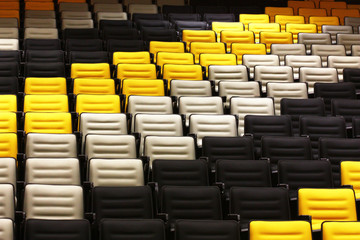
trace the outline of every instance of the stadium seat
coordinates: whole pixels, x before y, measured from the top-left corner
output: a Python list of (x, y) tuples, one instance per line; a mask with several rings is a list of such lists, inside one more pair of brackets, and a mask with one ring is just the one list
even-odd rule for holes
[(298, 14), (305, 17), (305, 23), (309, 23), (309, 17), (312, 16), (325, 17), (327, 16), (327, 12), (326, 9), (320, 8), (299, 8), (298, 10)]
[(111, 77), (110, 74), (110, 67), (108, 63), (91, 63), (87, 64), (83, 63), (75, 63), (71, 64), (71, 78), (107, 78), (107, 79)]
[(260, 43), (264, 43), (266, 45), (267, 53), (270, 53), (271, 51), (271, 45), (274, 44), (292, 44), (293, 42), (293, 37), (292, 33), (286, 32), (260, 32), (259, 37), (259, 41)]
[(268, 23), (270, 22), (270, 18), (269, 15), (265, 14), (240, 14), (239, 17), (239, 21), (244, 24), (245, 30), (249, 30), (248, 26), (250, 22), (251, 23)]
[[(337, 83), (338, 81), (337, 72), (335, 68), (322, 68), (304, 67), (300, 67), (299, 72), (299, 78), (300, 82), (306, 82), (308, 86), (308, 93), (313, 95), (314, 91), (314, 84), (317, 83)], [(322, 46), (324, 45), (320, 45), (318, 46)]]
[(317, 33), (317, 28), (316, 24), (303, 24), (289, 23), (285, 25), (285, 31), (287, 32), (291, 32), (293, 35), (293, 42), (296, 43), (305, 43), (300, 41), (300, 33)]
[(327, 221), (322, 224), (321, 228), (322, 234), (322, 238), (325, 240), (333, 240), (334, 238), (343, 239), (351, 237), (356, 237), (360, 235), (358, 228), (358, 222), (335, 222)]
[(196, 30), (184, 30), (182, 33), (182, 41), (186, 43), (188, 51), (190, 48), (190, 43), (193, 42), (216, 42), (216, 35), (215, 31), (209, 30), (198, 31)]
[(266, 45), (262, 43), (258, 44), (248, 43), (232, 43), (231, 46), (231, 53), (232, 53), (236, 54), (238, 63), (241, 64), (242, 64), (243, 60), (242, 58), (244, 54), (257, 55), (266, 55)]
[(59, 133), (63, 134), (68, 133), (72, 133), (72, 122), (70, 113), (54, 113), (50, 114), (38, 112), (30, 112), (25, 114), (24, 129), (25, 133), (31, 133), (29, 132), (38, 133)]
[(24, 113), (29, 112), (49, 112), (47, 113), (54, 112), (69, 112), (69, 108), (68, 97), (67, 95), (25, 95), (24, 100), (24, 110), (23, 108)]
[(348, 34), (338, 33), (336, 39), (337, 44), (345, 45), (346, 53), (350, 55), (351, 53), (351, 45), (359, 45), (360, 41), (359, 34)]
[(208, 67), (211, 65), (237, 65), (237, 58), (235, 54), (218, 54), (206, 53), (202, 53), (204, 54), (200, 54), (199, 62), (201, 66), (205, 67), (206, 69), (206, 73), (208, 73)]
[(298, 13), (298, 9), (301, 8), (315, 8), (315, 5), (313, 1), (304, 1), (298, 2), (300, 1), (293, 1), (291, 0), (287, 2), (287, 6), (290, 7), (292, 7), (294, 10), (294, 15), (299, 15)]
[(170, 83), (170, 96), (174, 96), (174, 97), (178, 98), (182, 96), (212, 96), (212, 89), (211, 82), (209, 81), (193, 81), (175, 80), (171, 80)]
[(286, 55), (285, 58), (285, 65), (293, 68), (294, 80), (299, 79), (299, 72), (301, 67), (311, 67), (320, 68), (322, 67), (321, 58), (322, 57), (315, 55), (311, 56), (301, 55), (303, 56), (297, 55)]
[(317, 26), (318, 33), (321, 33), (322, 31), (322, 26), (325, 25), (340, 25), (339, 18), (337, 17), (328, 16), (326, 17), (310, 16), (309, 19), (309, 24), (316, 24)]
[(124, 64), (122, 63), (129, 64), (150, 64), (150, 53), (145, 51), (140, 51), (142, 52), (114, 52), (113, 57), (113, 65)]
[(156, 65), (152, 64), (118, 64), (117, 67), (117, 78), (122, 80), (126, 78), (127, 79), (156, 79), (157, 77), (156, 69)]
[(82, 112), (91, 113), (121, 113), (120, 98), (118, 95), (103, 95), (95, 94), (97, 95), (85, 94), (79, 94), (76, 98), (76, 107), (75, 111), (79, 114), (84, 113)]
[(208, 79), (212, 81), (215, 81), (215, 91), (218, 91), (218, 87), (219, 81), (248, 81), (248, 72), (246, 67), (241, 65), (211, 65), (210, 64), (209, 69)]
[(203, 74), (202, 69), (200, 65), (185, 65), (169, 64), (165, 64), (163, 70), (163, 79), (167, 79), (169, 81), (173, 79), (188, 80), (203, 80)]
[(246, 43), (251, 44), (255, 43), (255, 36), (253, 32), (251, 31), (238, 31), (224, 30), (220, 32), (220, 42), (224, 42), (226, 44), (227, 48), (227, 52), (230, 52), (231, 50), (232, 43)]
[(332, 41), (332, 44), (336, 44), (336, 42), (337, 34), (341, 33), (342, 34), (352, 34), (353, 32), (353, 30), (351, 26), (333, 25), (322, 25), (322, 32), (326, 33), (330, 33)]
[(250, 54), (246, 54), (244, 55), (243, 56), (243, 65), (245, 65), (249, 70), (249, 75), (250, 79), (254, 79), (255, 66), (259, 65), (266, 66), (279, 66), (280, 64), (279, 57), (276, 55), (258, 55)]
[(311, 51), (312, 55), (317, 55), (321, 57), (322, 62), (322, 66), (326, 68), (327, 66), (328, 56), (346, 56), (345, 47), (342, 45), (323, 45), (313, 44), (311, 47)]
[(224, 80), (226, 81), (220, 81), (219, 84), (218, 88), (219, 96), (226, 97), (225, 108), (229, 108), (230, 104), (230, 101), (232, 97), (260, 97), (261, 93), (260, 84), (257, 82), (252, 81), (248, 82), (248, 81), (243, 82), (239, 81), (228, 81)]
[(299, 44), (278, 44), (274, 43), (276, 44), (271, 44), (270, 49), (270, 53), (276, 55), (278, 55), (280, 60), (280, 65), (285, 65), (285, 56), (288, 55), (306, 55), (305, 45), (303, 44), (297, 43)]
[(51, 62), (47, 63), (39, 62), (26, 62), (24, 68), (24, 76), (27, 77), (65, 77), (65, 68), (64, 63), (60, 62)]
[(280, 32), (280, 24), (276, 23), (249, 23), (248, 28), (249, 31), (253, 31), (255, 35), (255, 43), (259, 43), (260, 37), (260, 32)]
[(359, 91), (359, 86), (358, 81), (357, 79), (360, 73), (360, 70), (359, 70), (355, 68), (344, 68), (343, 71), (343, 78), (344, 82), (351, 82), (355, 84), (357, 95)]
[(283, 32), (286, 31), (286, 24), (290, 23), (295, 24), (304, 24), (305, 22), (305, 18), (302, 16), (298, 16), (280, 15), (275, 15), (274, 23), (279, 23), (281, 27), (281, 31)]
[(199, 63), (200, 54), (204, 53), (219, 54), (225, 54), (226, 52), (226, 47), (224, 43), (216, 43), (196, 42), (191, 42), (190, 45), (190, 52), (194, 54), (195, 58), (195, 63)]
[[(275, 82), (282, 83), (294, 83), (292, 68), (288, 66), (272, 66), (258, 65), (254, 67), (254, 80), (260, 82), (262, 87), (262, 92), (265, 93), (267, 92), (267, 83), (271, 83)], [(276, 107), (276, 111), (278, 115), (278, 108)]]
[(105, 95), (111, 94), (115, 94), (115, 81), (112, 79), (104, 79), (98, 80), (100, 79), (84, 78), (75, 78), (73, 82), (73, 92), (75, 95), (82, 94), (107, 94)]
[(265, 7), (265, 14), (268, 14), (270, 18), (270, 22), (275, 22), (275, 15), (285, 15), (290, 16), (294, 15), (294, 11), (293, 8), (289, 7), (271, 7), (267, 6), (269, 7)]

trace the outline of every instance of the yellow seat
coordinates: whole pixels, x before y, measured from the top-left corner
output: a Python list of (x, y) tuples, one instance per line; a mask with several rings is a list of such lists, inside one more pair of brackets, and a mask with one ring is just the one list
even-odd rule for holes
[(271, 44), (275, 43), (276, 44), (292, 44), (293, 42), (292, 33), (286, 32), (260, 32), (260, 43), (264, 43), (266, 45), (266, 49), (267, 53), (270, 53), (271, 49)]
[(157, 53), (160, 52), (167, 52), (180, 53), (184, 53), (185, 51), (185, 44), (182, 42), (168, 42), (154, 41), (150, 41), (149, 50), (150, 54), (154, 55), (153, 56), (154, 61), (156, 64)]
[(24, 100), (24, 112), (67, 112), (69, 111), (68, 104), (68, 96), (66, 95), (25, 95)]
[(335, 1), (331, 2), (327, 1), (320, 1), (319, 5), (319, 9), (320, 8), (326, 9), (328, 17), (329, 16), (331, 16), (331, 9), (337, 8), (341, 8), (346, 9), (347, 7), (347, 6), (346, 2), (339, 2)]
[(360, 237), (360, 222), (324, 222), (322, 225), (322, 239), (325, 240), (342, 240), (359, 239)]
[(25, 79), (25, 86), (24, 93), (27, 94), (67, 94), (66, 82), (65, 78), (58, 77), (50, 78), (42, 78), (30, 77)]
[(0, 158), (13, 158), (17, 159), (18, 149), (17, 134), (13, 133), (1, 133), (0, 136)]
[(111, 78), (110, 73), (110, 68), (109, 64), (105, 63), (75, 63), (71, 64), (71, 78)]
[(230, 52), (231, 50), (231, 44), (234, 43), (245, 43), (254, 44), (255, 42), (255, 36), (253, 32), (251, 31), (233, 31), (223, 30), (225, 31), (221, 31), (220, 37), (221, 36), (220, 40), (226, 44), (227, 48), (227, 52)]
[(164, 81), (159, 79), (149, 80), (124, 79), (122, 86), (122, 94), (125, 95), (126, 99), (125, 104), (125, 108), (126, 108), (128, 100), (129, 95), (151, 96), (164, 96), (165, 94), (165, 90)]
[(54, 3), (52, 2), (34, 2), (30, 1), (32, 2), (26, 2), (25, 5), (25, 10), (54, 10)]
[(206, 68), (206, 75), (207, 77), (208, 70), (208, 66), (211, 65), (237, 65), (237, 56), (234, 54), (220, 54), (202, 53), (204, 54), (200, 54), (200, 59), (199, 61), (200, 65)]
[(0, 10), (0, 18), (16, 18), (19, 24), (20, 21), (19, 10)]
[(238, 64), (242, 64), (242, 56), (245, 54), (266, 55), (266, 48), (265, 44), (253, 44), (233, 43), (231, 46), (231, 53), (232, 53), (236, 54), (237, 58)]
[(311, 240), (312, 238), (311, 226), (309, 222), (305, 221), (251, 221), (249, 227), (249, 240), (273, 240), (277, 239), (296, 240)]
[(249, 26), (249, 31), (253, 31), (255, 35), (255, 42), (258, 43), (259, 43), (259, 34), (261, 31), (272, 32), (280, 32), (280, 24), (276, 23), (250, 23)]
[(165, 64), (194, 64), (194, 55), (191, 53), (173, 53), (163, 52), (159, 52), (157, 55), (157, 60), (156, 62), (159, 67), (160, 65), (161, 73), (164, 65)]
[(17, 131), (17, 118), (16, 113), (12, 112), (0, 112), (0, 132), (3, 133), (16, 133)]
[(322, 25), (339, 25), (339, 18), (337, 17), (322, 17), (310, 16), (309, 19), (309, 23), (311, 24), (315, 24), (317, 25), (317, 29), (318, 33), (321, 33), (322, 31)]
[(19, 7), (19, 2), (0, 2), (0, 9), (3, 10), (19, 10), (20, 6)]
[(51, 113), (33, 112), (29, 112), (25, 114), (25, 120), (24, 129), (26, 134), (31, 132), (34, 133), (41, 133), (68, 134), (72, 133), (72, 122), (70, 113)]
[(78, 114), (85, 113), (119, 113), (121, 112), (120, 101), (120, 97), (117, 95), (102, 95), (82, 94), (78, 94), (76, 100), (76, 111)]
[[(279, 23), (281, 27), (281, 31), (284, 32), (286, 28), (286, 24), (291, 23), (304, 24), (305, 22), (305, 18), (302, 16), (294, 16), (280, 15), (276, 15), (275, 18), (275, 23)], [(308, 2), (310, 2), (309, 0)]]
[(312, 226), (313, 230), (321, 230), (321, 224), (325, 221), (357, 221), (357, 220), (354, 191), (353, 189), (315, 189), (307, 188), (305, 189), (299, 189), (298, 194), (298, 205), (299, 209), (298, 211), (299, 215), (307, 215), (311, 216)]
[(195, 63), (199, 63), (199, 55), (203, 53), (222, 53), (222, 54), (226, 53), (225, 43), (210, 43), (196, 42), (192, 42), (190, 45), (190, 51), (195, 57)]
[(200, 65), (183, 65), (169, 64), (165, 64), (163, 70), (163, 79), (165, 79), (169, 81), (173, 79), (180, 80), (203, 80), (203, 74), (202, 69)]
[(317, 33), (317, 26), (314, 24), (296, 24), (288, 23), (290, 24), (286, 24), (286, 29), (285, 27), (286, 32), (291, 32), (293, 35), (293, 42), (296, 43), (298, 42), (298, 33), (304, 32), (305, 33)]
[(150, 64), (150, 53), (146, 51), (141, 51), (143, 52), (114, 52), (113, 55), (113, 65), (122, 64), (122, 63), (137, 64)]
[(326, 9), (312, 8), (299, 8), (299, 15), (304, 16), (305, 20), (305, 23), (309, 23), (309, 17), (312, 16), (317, 16), (326, 17), (327, 15)]
[(313, 1), (295, 1), (289, 0), (291, 1), (287, 1), (287, 5), (288, 7), (292, 7), (294, 10), (294, 15), (298, 15), (298, 9), (301, 8), (315, 8), (315, 5)]
[(212, 22), (212, 30), (216, 32), (217, 36), (217, 41), (220, 42), (220, 35), (221, 31), (227, 30), (238, 31), (244, 31), (244, 26), (242, 23), (238, 22)]
[(17, 110), (17, 99), (16, 95), (0, 95), (0, 112), (16, 112)]
[(289, 16), (294, 15), (294, 11), (293, 8), (289, 7), (265, 7), (265, 14), (268, 14), (270, 18), (270, 22), (273, 23), (275, 20), (275, 15), (285, 15)]
[(117, 67), (117, 78), (122, 80), (126, 78), (131, 79), (156, 79), (157, 77), (155, 64), (118, 64)]
[(182, 35), (182, 41), (186, 43), (187, 49), (188, 51), (191, 42), (216, 42), (216, 36), (215, 31), (209, 30), (183, 30)]
[(344, 18), (347, 17), (360, 17), (359, 9), (343, 9), (335, 8), (331, 10), (331, 15), (339, 18), (341, 26), (342, 25), (344, 25)]
[(265, 14), (240, 14), (239, 17), (239, 21), (244, 24), (245, 31), (246, 30), (248, 30), (248, 24), (251, 23), (268, 23), (270, 22), (270, 18), (269, 15)]
[(115, 94), (115, 81), (112, 79), (96, 79), (80, 78), (76, 78), (78, 79), (74, 79), (73, 89), (73, 93), (77, 95), (78, 94)]
[(352, 185), (355, 192), (356, 199), (360, 199), (360, 162), (356, 161), (344, 161), (342, 162), (341, 163), (341, 185)]

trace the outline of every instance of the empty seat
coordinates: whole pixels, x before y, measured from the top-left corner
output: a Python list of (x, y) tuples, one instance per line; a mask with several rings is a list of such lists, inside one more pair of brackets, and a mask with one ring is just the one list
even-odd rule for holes
[(319, 9), (320, 8), (326, 9), (328, 17), (329, 16), (333, 15), (331, 13), (333, 12), (331, 12), (333, 8), (347, 8), (347, 6), (346, 2), (324, 2), (320, 1), (319, 5)]
[(107, 41), (106, 50), (110, 52), (118, 52), (116, 51), (125, 52), (130, 52), (143, 51), (145, 50), (145, 46), (143, 41), (141, 40), (122, 40), (114, 39), (110, 39), (108, 40)]
[(19, 50), (19, 40), (17, 39), (0, 39), (0, 50)]
[(26, 2), (25, 5), (25, 10), (54, 10), (54, 3), (50, 2), (34, 2), (30, 1), (32, 2)]
[(296, 43), (305, 43), (300, 41), (300, 36), (301, 34), (312, 33), (317, 33), (317, 28), (316, 24), (304, 24), (288, 23), (287, 25), (286, 23), (285, 31), (287, 32), (291, 32), (293, 35), (293, 42)]
[(311, 50), (312, 55), (317, 55), (321, 57), (323, 67), (327, 67), (328, 60), (328, 56), (346, 56), (345, 47), (342, 45), (312, 45)]
[(71, 113), (54, 113), (50, 114), (37, 112), (30, 112), (25, 114), (24, 129), (26, 133), (32, 132), (37, 133), (62, 133), (60, 134), (68, 133), (72, 133), (72, 128)]
[(310, 56), (302, 55), (304, 56), (296, 55), (286, 55), (285, 58), (285, 65), (293, 68), (294, 79), (299, 79), (299, 71), (300, 67), (313, 67), (320, 68), (322, 67), (321, 58), (320, 56)]
[(132, 15), (132, 14), (137, 13), (155, 14), (159, 13), (158, 12), (158, 9), (156, 5), (152, 4), (129, 4), (128, 9), (128, 13)]
[(71, 65), (71, 78), (110, 78), (110, 68), (108, 63), (91, 63), (87, 64), (83, 63), (74, 63), (72, 64)]
[(344, 20), (344, 25), (351, 26), (352, 26), (354, 34), (355, 33), (359, 33), (359, 28), (358, 30), (360, 23), (359, 21), (360, 19), (359, 17), (345, 17)]
[(298, 16), (280, 15), (275, 15), (275, 23), (279, 23), (281, 27), (281, 31), (283, 32), (286, 31), (286, 24), (290, 23), (291, 24), (303, 24), (305, 23), (305, 19), (304, 16)]
[(279, 82), (284, 83), (293, 83), (293, 75), (292, 68), (288, 66), (265, 66), (257, 65), (259, 66), (255, 66), (254, 73), (254, 80), (260, 82), (262, 86), (262, 92), (266, 93), (267, 83)]
[(25, 94), (65, 94), (67, 93), (66, 86), (66, 79), (64, 78), (37, 78), (29, 77), (31, 78), (26, 78), (25, 82), (24, 91)]
[(24, 98), (24, 112), (67, 112), (69, 111), (68, 102), (68, 96), (66, 95), (26, 95)]
[(169, 21), (173, 23), (173, 24), (177, 21), (200, 21), (201, 19), (201, 18), (200, 14), (194, 13), (193, 14), (191, 10), (190, 12), (184, 13), (179, 13), (173, 12), (168, 14), (168, 17)]
[(65, 77), (65, 70), (64, 63), (60, 62), (52, 62), (44, 64), (45, 63), (39, 62), (27, 62), (26, 64), (25, 62), (24, 72), (24, 76), (27, 77)]
[(294, 15), (294, 11), (293, 8), (289, 7), (265, 7), (265, 14), (268, 14), (270, 18), (270, 22), (274, 22), (275, 18), (275, 15), (286, 15), (290, 16)]
[(279, 44), (273, 43), (275, 44), (271, 44), (270, 50), (271, 54), (278, 55), (280, 60), (280, 65), (285, 65), (285, 56), (288, 55), (306, 55), (306, 51), (305, 46), (304, 44)]
[(255, 35), (255, 43), (259, 43), (260, 37), (260, 32), (280, 32), (280, 24), (276, 23), (249, 23), (248, 29), (249, 31), (253, 31)]
[(61, 19), (91, 19), (92, 17), (91, 12), (89, 11), (70, 11), (66, 10), (61, 12)]
[(138, 19), (136, 22), (136, 26), (139, 30), (143, 31), (142, 30), (148, 29), (150, 28), (154, 30), (157, 29), (169, 29), (170, 27), (170, 23), (169, 21), (159, 20), (152, 20), (142, 19)]
[(163, 68), (165, 64), (178, 64), (182, 65), (189, 64), (194, 64), (194, 55), (191, 53), (173, 53), (163, 52), (159, 52), (157, 55), (156, 65), (160, 67), (162, 73)]
[(310, 54), (311, 52), (311, 46), (312, 44), (327, 45), (331, 45), (331, 38), (330, 34), (326, 33), (299, 33), (298, 39), (298, 43), (300, 43), (305, 44), (306, 48), (307, 54)]
[(242, 65), (210, 65), (208, 71), (208, 79), (212, 81), (215, 81), (215, 90), (218, 91), (218, 87), (219, 81), (244, 81), (244, 82), (248, 81), (248, 72), (246, 67)]
[(310, 16), (309, 19), (309, 24), (316, 24), (317, 26), (318, 33), (321, 33), (322, 31), (322, 26), (325, 25), (340, 25), (338, 17), (332, 17), (330, 16), (326, 17)]
[(65, 62), (64, 56), (64, 52), (60, 50), (51, 50), (47, 51), (35, 50), (29, 50), (27, 51), (26, 52), (25, 61), (28, 62)]
[(266, 45), (267, 51), (269, 54), (271, 51), (271, 45), (274, 44), (292, 44), (293, 42), (293, 37), (292, 33), (286, 32), (260, 32), (260, 38), (259, 42), (262, 43), (264, 43)]
[(128, 28), (121, 28), (115, 27), (117, 28), (110, 27), (106, 27), (102, 32), (102, 36), (104, 40), (114, 39), (123, 40), (139, 40), (139, 34), (137, 30), (138, 29)]
[(221, 43), (209, 43), (195, 42), (191, 42), (190, 45), (190, 52), (194, 54), (195, 58), (195, 63), (199, 63), (199, 58), (200, 54), (205, 53), (213, 53), (211, 54), (218, 53), (222, 54), (226, 53), (225, 44)]
[(237, 59), (239, 64), (242, 64), (243, 62), (243, 55), (266, 55), (266, 45), (261, 43), (260, 44), (246, 43), (232, 43), (231, 46), (231, 53), (233, 53), (237, 55)]
[(352, 118), (357, 116), (360, 115), (358, 112), (359, 103), (360, 103), (357, 99), (333, 99), (331, 102), (331, 112), (333, 116), (343, 116), (345, 119), (347, 126), (347, 127), (351, 127), (352, 122)]
[(203, 74), (202, 67), (199, 65), (185, 65), (169, 64), (165, 64), (163, 70), (163, 79), (167, 79), (169, 81), (173, 79), (186, 80), (203, 80)]
[(224, 42), (227, 46), (227, 52), (230, 52), (232, 43), (246, 43), (251, 44), (255, 43), (255, 36), (253, 32), (249, 31), (238, 31), (224, 30), (220, 32), (220, 42)]
[(154, 62), (156, 62), (157, 53), (160, 52), (167, 52), (180, 53), (184, 53), (185, 51), (185, 46), (183, 43), (179, 42), (165, 42), (155, 41), (151, 41), (149, 45), (149, 51), (153, 56)]
[(80, 114), (84, 112), (95, 113), (120, 113), (120, 100), (119, 96), (115, 95), (99, 95), (81, 94), (77, 96), (76, 101), (76, 112)]
[(28, 27), (37, 28), (56, 28), (56, 20), (54, 19), (44, 19), (38, 18), (40, 19), (34, 18), (25, 18), (24, 25), (25, 28), (30, 28)]
[(270, 18), (269, 15), (265, 14), (240, 14), (239, 18), (240, 22), (244, 24), (245, 28), (245, 30), (248, 30), (248, 27), (249, 23), (268, 23), (270, 22)]
[(352, 34), (353, 32), (353, 30), (351, 26), (347, 26), (333, 25), (323, 25), (322, 28), (322, 32), (326, 33), (330, 33), (333, 45), (334, 44), (336, 44), (337, 34)]
[(71, 39), (98, 39), (99, 37), (99, 33), (97, 29), (88, 28), (80, 29), (76, 29), (68, 28), (63, 31), (63, 38), (64, 40)]
[(360, 43), (360, 39), (358, 35), (359, 34), (353, 34), (339, 33), (336, 38), (337, 44), (339, 44), (344, 45), (346, 50), (347, 54), (351, 54), (351, 45), (359, 45)]
[(200, 65), (206, 68), (206, 73), (208, 73), (208, 69), (209, 65), (237, 65), (237, 59), (235, 54), (219, 54), (203, 53), (205, 54), (200, 54), (200, 58), (199, 61)]
[[(5, 133), (16, 133), (17, 131), (17, 122), (16, 113), (14, 112), (9, 112), (9, 110), (7, 108), (5, 111), (0, 114), (0, 119), (1, 125), (0, 132)], [(8, 140), (14, 143), (15, 143), (18, 141), (14, 138), (15, 136), (11, 134), (9, 135), (3, 135), (4, 137), (3, 136), (4, 141), (8, 141)], [(17, 144), (14, 144), (14, 146), (10, 148), (12, 153), (11, 152), (12, 156), (15, 156), (17, 151)]]
[(150, 64), (150, 56), (149, 52), (141, 51), (143, 52), (114, 52), (113, 57), (113, 65), (115, 65), (125, 63), (130, 64), (128, 63), (140, 64), (138, 63)]
[(18, 39), (19, 35), (18, 30), (18, 28), (0, 28), (0, 38), (7, 39)]
[(156, 71), (156, 66), (153, 64), (118, 64), (117, 67), (117, 78), (122, 79), (155, 79), (157, 78)]
[(72, 51), (103, 51), (102, 42), (100, 39), (86, 39), (86, 41), (83, 40), (85, 39), (67, 39), (65, 45), (65, 50), (69, 52)]
[(214, 22), (235, 22), (235, 18), (233, 14), (231, 13), (204, 13), (203, 18), (207, 23), (212, 24)]
[(182, 13), (186, 14), (186, 13), (190, 14), (194, 11), (193, 10), (192, 6), (184, 5), (183, 4), (179, 5), (180, 4), (172, 5), (166, 5), (170, 2), (166, 1), (167, 4), (163, 5), (162, 8), (162, 13), (168, 15), (168, 16), (172, 14), (182, 14)]
[(1, 225), (1, 231), (4, 238), (5, 239), (13, 239), (15, 234), (17, 234), (14, 231), (14, 224), (13, 220), (4, 218), (5, 219), (0, 219)]
[(343, 78), (344, 82), (351, 82), (355, 84), (357, 95), (359, 91), (358, 77), (359, 79), (360, 70), (358, 69), (348, 68), (344, 68), (343, 71)]
[(313, 95), (314, 91), (314, 84), (317, 83), (337, 83), (338, 81), (337, 72), (335, 68), (320, 68), (304, 67), (300, 67), (299, 75), (300, 77), (299, 78), (300, 82), (306, 82), (308, 86), (308, 93)]
[(93, 5), (93, 11), (94, 13), (105, 12), (121, 12), (123, 11), (123, 7), (122, 4), (116, 3), (97, 3)]
[(25, 18), (42, 18), (55, 19), (55, 11), (49, 10), (28, 10), (26, 11), (25, 12)]
[[(10, 158), (17, 159), (18, 149), (18, 140), (17, 140), (14, 132), (9, 132), (3, 131), (6, 129), (3, 129), (2, 133), (0, 135), (0, 141), (3, 146), (4, 146), (0, 153), (1, 158), (5, 158), (10, 161), (9, 162), (13, 160), (9, 160)], [(12, 173), (14, 172), (9, 172), (9, 174)], [(2, 121), (3, 123), (6, 121)]]
[(152, 96), (164, 96), (165, 94), (165, 88), (164, 81), (159, 79), (157, 80), (151, 80), (145, 79), (141, 80), (137, 79), (126, 79), (122, 81), (122, 86), (121, 93), (126, 96), (125, 97), (125, 103), (124, 107), (128, 106), (127, 105), (128, 97), (131, 95)]
[(24, 42), (24, 50), (61, 50), (61, 43), (59, 39), (25, 39)]
[(148, 29), (143, 29), (142, 34), (142, 38), (145, 42), (156, 41), (160, 41), (175, 42), (177, 41), (177, 37), (176, 32), (174, 29), (158, 29), (146, 28)]
[(220, 36), (222, 31), (226, 30), (227, 31), (244, 31), (244, 25), (241, 23), (231, 21), (231, 22), (221, 22), (216, 21), (212, 23), (212, 30), (214, 30), (216, 32), (217, 36), (217, 41), (220, 41)]
[(322, 235), (324, 236), (322, 236), (324, 240), (333, 240), (334, 238), (343, 239), (350, 237), (355, 237), (359, 236), (358, 226), (358, 222), (324, 222), (321, 227)]
[(182, 21), (179, 20), (175, 21), (175, 28), (179, 33), (180, 37), (181, 35), (183, 30), (206, 30), (208, 26), (206, 22), (202, 21)]
[[(3, 208), (0, 213), (1, 217), (3, 218), (7, 218), (13, 220), (14, 220), (15, 216), (15, 197), (14, 186), (10, 184), (0, 184), (0, 191), (3, 199), (1, 201), (4, 207)], [(3, 223), (4, 230), (8, 227), (8, 223), (7, 225), (3, 220), (2, 224)]]
[(55, 28), (26, 28), (24, 32), (24, 39), (58, 39), (58, 30)]
[(18, 28), (18, 20), (17, 18), (13, 18), (9, 17), (11, 18), (0, 18), (0, 26), (3, 28)]
[(187, 43), (187, 48), (189, 51), (190, 43), (193, 42), (216, 42), (216, 34), (214, 31), (210, 30), (204, 30), (200, 31), (194, 30), (184, 30), (182, 33), (182, 41)]
[(19, 89), (18, 88), (18, 78), (16, 77), (0, 77), (0, 93), (3, 94), (17, 94)]
[(358, 181), (358, 176), (357, 172), (359, 168), (359, 162), (357, 161), (342, 161), (340, 164), (341, 173), (340, 171), (341, 177), (341, 185), (352, 185), (355, 192), (355, 196), (358, 201), (359, 197), (359, 189), (358, 185), (359, 179)]
[(243, 65), (247, 66), (249, 70), (250, 78), (253, 79), (254, 77), (254, 69), (256, 65), (269, 66), (278, 66), (280, 65), (279, 58), (277, 55), (257, 55), (247, 54), (243, 56)]
[(88, 8), (88, 4), (87, 3), (75, 2), (60, 2), (58, 8), (59, 6), (59, 12), (68, 11), (74, 11), (85, 12), (89, 10)]
[(299, 15), (304, 16), (305, 18), (305, 23), (309, 23), (309, 17), (311, 16), (326, 17), (327, 15), (326, 9), (320, 8), (299, 8), (298, 11)]
[(83, 51), (77, 52), (70, 52), (69, 61), (70, 64), (77, 63), (108, 63), (109, 61), (108, 57), (108, 53), (104, 51), (88, 52), (81, 52)]
[(260, 97), (261, 93), (260, 84), (257, 82), (252, 81), (248, 82), (234, 81), (228, 81), (224, 80), (226, 81), (221, 81), (220, 80), (218, 89), (219, 95), (219, 96), (226, 97), (225, 108), (229, 108), (231, 98), (236, 96), (241, 97), (246, 97), (250, 98), (251, 97), (255, 98), (256, 97)]
[(180, 97), (183, 96), (212, 96), (212, 89), (211, 82), (209, 81), (196, 81), (176, 80), (171, 80), (170, 85), (170, 96)]

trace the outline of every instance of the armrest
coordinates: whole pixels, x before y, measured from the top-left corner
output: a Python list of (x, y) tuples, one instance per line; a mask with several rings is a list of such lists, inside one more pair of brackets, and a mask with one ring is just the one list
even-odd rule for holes
[(297, 220), (300, 220), (307, 221), (311, 223), (311, 219), (312, 219), (310, 215), (299, 215), (298, 217), (297, 215)]
[(240, 222), (240, 215), (238, 214), (228, 214), (226, 218), (228, 219), (226, 220), (234, 220), (238, 222)]
[(168, 214), (164, 213), (157, 213), (156, 216), (156, 218), (158, 218), (164, 221), (164, 222), (168, 222)]
[(94, 222), (96, 217), (95, 213), (89, 212), (84, 214), (84, 218), (88, 220), (90, 223)]
[(215, 182), (214, 185), (218, 187), (219, 187), (220, 191), (223, 192), (224, 192), (225, 188), (225, 184), (222, 182)]
[(289, 188), (289, 186), (290, 185), (281, 183), (276, 186), (284, 188), (288, 190)]

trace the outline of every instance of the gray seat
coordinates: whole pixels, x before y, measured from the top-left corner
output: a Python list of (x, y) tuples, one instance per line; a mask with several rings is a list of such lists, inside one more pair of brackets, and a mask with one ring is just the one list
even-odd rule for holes
[(280, 65), (285, 65), (285, 61), (284, 60), (286, 55), (306, 55), (306, 49), (304, 44), (297, 43), (299, 44), (271, 44), (271, 54), (274, 54), (279, 56), (280, 61)]
[(330, 33), (332, 42), (332, 44), (336, 44), (337, 34), (341, 33), (344, 34), (353, 34), (353, 30), (351, 26), (332, 25), (331, 25), (323, 25), (322, 28), (322, 32), (325, 33)]
[(321, 57), (322, 65), (323, 67), (327, 67), (327, 60), (328, 56), (346, 56), (346, 54), (345, 47), (342, 45), (322, 45), (314, 44), (313, 46), (312, 44), (311, 51), (312, 55), (317, 55)]
[(318, 67), (318, 68), (322, 67), (321, 59), (320, 56), (307, 56), (303, 55), (303, 56), (292, 55), (289, 55), (285, 56), (285, 65), (293, 68), (294, 80), (300, 79), (299, 78), (299, 71), (300, 67)]
[(305, 44), (306, 48), (307, 54), (310, 54), (311, 52), (311, 45), (314, 44), (319, 44), (330, 45), (331, 43), (331, 37), (329, 33), (299, 33), (298, 38), (298, 43)]

